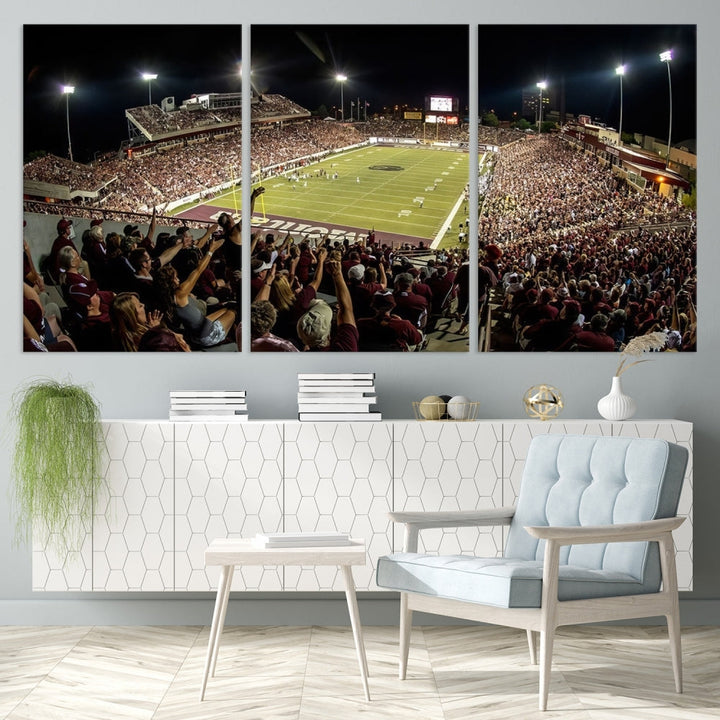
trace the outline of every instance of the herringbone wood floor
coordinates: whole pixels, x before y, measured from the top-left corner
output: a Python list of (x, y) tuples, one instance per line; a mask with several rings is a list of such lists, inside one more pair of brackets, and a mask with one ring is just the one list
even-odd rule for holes
[(687, 627), (683, 632), (685, 694), (675, 694), (666, 633), (663, 627), (586, 627), (561, 629), (557, 638), (548, 713), (537, 713), (537, 668), (530, 666), (524, 632), (501, 628), (447, 626), (414, 628), (407, 681), (397, 680), (397, 628), (365, 627), (372, 702), (364, 701), (350, 629), (334, 627), (228, 627), (224, 634), (215, 677), (210, 679), (205, 702), (197, 701), (209, 628), (205, 627), (0, 627), (0, 717), (14, 720), (342, 720), (358, 717), (427, 720), (563, 718), (567, 720), (695, 720), (720, 717), (720, 628)]

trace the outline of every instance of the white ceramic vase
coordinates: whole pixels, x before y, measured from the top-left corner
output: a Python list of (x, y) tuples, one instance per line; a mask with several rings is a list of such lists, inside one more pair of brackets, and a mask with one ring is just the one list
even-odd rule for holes
[(618, 421), (629, 419), (636, 413), (636, 404), (634, 400), (623, 392), (621, 380), (619, 376), (612, 377), (612, 385), (610, 393), (599, 400), (597, 404), (597, 408), (600, 415), (607, 420)]

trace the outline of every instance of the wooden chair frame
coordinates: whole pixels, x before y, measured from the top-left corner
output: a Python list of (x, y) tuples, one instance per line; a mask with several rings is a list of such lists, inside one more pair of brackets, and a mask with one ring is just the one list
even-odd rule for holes
[[(524, 528), (531, 536), (545, 541), (541, 608), (505, 608), (401, 591), (399, 678), (405, 680), (413, 610), (526, 630), (532, 664), (538, 664), (537, 647), (538, 634), (540, 639), (539, 696), (539, 709), (545, 712), (547, 705), (555, 629), (559, 626), (661, 616), (667, 620), (676, 692), (682, 693), (681, 637), (675, 553), (672, 532), (682, 524), (684, 518), (674, 517), (641, 522), (603, 526), (535, 526)], [(565, 601), (558, 600), (559, 549), (565, 545), (645, 541), (659, 543), (662, 581), (661, 589), (654, 593)], [(404, 552), (417, 552), (418, 536), (421, 530), (432, 528), (509, 525), (514, 515), (514, 508), (504, 508), (472, 512), (396, 512), (388, 514), (392, 521), (405, 524)]]

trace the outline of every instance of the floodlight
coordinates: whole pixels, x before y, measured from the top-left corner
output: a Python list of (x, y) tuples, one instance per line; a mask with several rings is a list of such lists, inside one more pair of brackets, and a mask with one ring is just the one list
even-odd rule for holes
[(620, 112), (619, 117), (618, 140), (618, 145), (622, 147), (622, 136), (623, 114), (623, 77), (625, 73), (626, 67), (625, 65), (619, 65), (615, 70), (616, 75), (619, 76), (620, 82)]
[(672, 87), (670, 66), (670, 62), (672, 59), (672, 50), (667, 50), (659, 54), (660, 61), (665, 63), (667, 67), (669, 92), (669, 125), (667, 149), (666, 166), (669, 165), (672, 133)]
[(538, 134), (540, 134), (542, 126), (542, 111), (543, 97), (542, 99), (543, 90), (547, 88), (547, 81), (541, 81), (536, 84), (540, 91), (539, 96), (538, 128)]
[(141, 76), (143, 80), (148, 81), (148, 100), (149, 100), (148, 104), (151, 105), (152, 103), (152, 98), (151, 91), (152, 81), (157, 79), (158, 75), (154, 73), (150, 73), (144, 72)]
[(64, 85), (62, 88), (62, 92), (66, 98), (66, 121), (68, 144), (68, 153), (70, 161), (73, 162), (73, 156), (71, 142), (71, 140), (69, 110), (69, 96), (75, 92), (75, 86), (69, 85)]
[(341, 73), (336, 74), (336, 79), (340, 84), (340, 99), (341, 117), (341, 121), (344, 121), (344, 82), (348, 79), (346, 75)]

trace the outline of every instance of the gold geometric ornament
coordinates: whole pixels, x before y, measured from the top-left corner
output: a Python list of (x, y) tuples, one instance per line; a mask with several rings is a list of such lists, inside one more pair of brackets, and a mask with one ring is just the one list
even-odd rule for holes
[(527, 390), (523, 397), (523, 401), (526, 412), (531, 418), (538, 418), (543, 421), (558, 417), (564, 405), (562, 396), (560, 392), (557, 388), (543, 384), (533, 386)]

